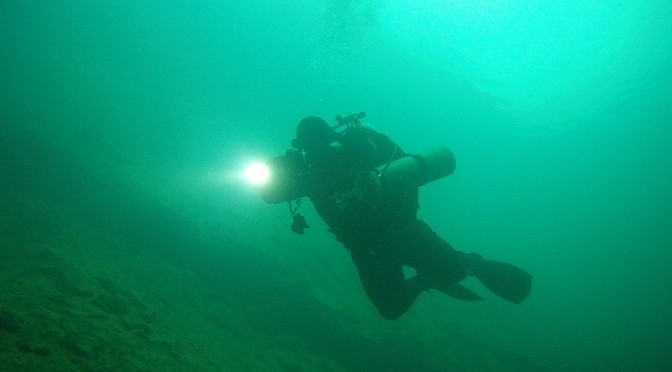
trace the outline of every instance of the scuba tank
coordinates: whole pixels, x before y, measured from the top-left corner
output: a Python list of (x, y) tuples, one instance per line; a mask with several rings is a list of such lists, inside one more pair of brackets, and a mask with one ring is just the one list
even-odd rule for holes
[(380, 182), (384, 192), (391, 193), (401, 193), (411, 189), (420, 187), (426, 184), (452, 174), (454, 172), (456, 165), (455, 157), (451, 150), (446, 147), (441, 147), (418, 154), (405, 156), (380, 167)]

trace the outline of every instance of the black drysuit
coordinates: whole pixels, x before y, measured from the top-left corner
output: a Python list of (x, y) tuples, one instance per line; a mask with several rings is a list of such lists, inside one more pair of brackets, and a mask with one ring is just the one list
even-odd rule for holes
[[(420, 293), (429, 288), (444, 288), (452, 286), (466, 277), (469, 270), (469, 260), (466, 254), (455, 250), (423, 221), (417, 219), (418, 199), (418, 188), (392, 193), (386, 192), (384, 185), (377, 187), (374, 176), (393, 160), (409, 155), (405, 153), (385, 135), (362, 127), (348, 129), (341, 137), (338, 144), (325, 146), (307, 153), (306, 192), (319, 214), (339, 241), (348, 249), (358, 270), (360, 279), (368, 296), (385, 319), (396, 319), (406, 312)], [(403, 266), (416, 268), (417, 275), (406, 278), (403, 271)]]

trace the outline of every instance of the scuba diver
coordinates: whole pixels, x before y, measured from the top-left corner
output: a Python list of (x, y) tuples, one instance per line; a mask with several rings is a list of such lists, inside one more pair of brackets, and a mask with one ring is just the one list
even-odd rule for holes
[[(353, 113), (345, 117), (337, 116), (337, 124), (331, 127), (324, 119), (310, 115), (298, 123), (291, 150), (267, 162), (271, 172), (269, 182), (261, 188), (261, 196), (269, 204), (288, 202), (294, 222), (290, 228), (301, 235), (308, 226), (303, 216), (297, 212), (303, 197), (308, 197), (337, 240), (347, 248), (356, 267), (364, 290), (383, 318), (393, 320), (403, 315), (423, 291), (434, 289), (461, 300), (472, 301), (484, 300), (477, 293), (459, 283), (468, 276), (474, 276), (495, 294), (517, 305), (528, 296), (531, 290), (532, 276), (524, 270), (507, 263), (486, 259), (475, 253), (458, 251), (433, 231), (427, 223), (417, 217), (419, 187), (452, 173), (455, 168), (455, 159), (450, 149), (442, 148), (419, 154), (408, 154), (385, 135), (361, 123), (364, 113)], [(405, 277), (403, 266), (413, 267), (416, 271), (416, 275)]]

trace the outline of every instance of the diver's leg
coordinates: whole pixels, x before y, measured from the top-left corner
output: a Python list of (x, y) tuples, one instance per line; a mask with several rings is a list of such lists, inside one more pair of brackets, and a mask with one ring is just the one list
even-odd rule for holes
[(414, 267), (418, 272), (417, 278), (429, 288), (438, 290), (454, 298), (469, 301), (481, 301), (483, 297), (458, 283), (468, 275), (470, 268), (470, 255), (453, 249), (446, 241), (441, 238), (423, 221), (418, 220), (408, 231), (401, 246), (401, 251), (404, 265)]
[(422, 220), (418, 220), (413, 229), (412, 233), (408, 234), (402, 250), (403, 263), (416, 269), (419, 275), (427, 277), (436, 282), (446, 285), (457, 283), (462, 280), (469, 274), (471, 262), (470, 254), (455, 250), (450, 244), (440, 237)]
[(513, 303), (519, 303), (528, 296), (531, 290), (532, 275), (519, 268), (503, 262), (484, 259), (479, 254), (461, 252), (454, 249), (444, 240), (437, 235), (424, 221), (418, 221), (415, 237), (416, 241), (413, 247), (404, 250), (404, 263), (416, 268), (419, 276), (427, 277), (432, 287), (442, 291), (454, 297), (466, 300), (479, 300), (481, 297), (457, 283), (469, 275), (473, 275), (491, 291), (495, 294)]
[(382, 257), (370, 252), (356, 252), (351, 252), (353, 261), (357, 267), (360, 279), (366, 293), (382, 317), (389, 320), (397, 319), (407, 311), (420, 293), (427, 289), (425, 282), (417, 277), (405, 279), (403, 271), (403, 267), (397, 257)]

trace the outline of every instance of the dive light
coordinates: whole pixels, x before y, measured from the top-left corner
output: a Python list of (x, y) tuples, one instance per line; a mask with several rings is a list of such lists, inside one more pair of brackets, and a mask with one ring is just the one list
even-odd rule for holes
[(262, 199), (269, 204), (275, 204), (298, 199), (305, 196), (304, 176), (306, 171), (305, 152), (293, 149), (288, 149), (284, 155), (270, 159), (266, 164), (269, 170), (268, 179), (266, 183), (260, 188)]

